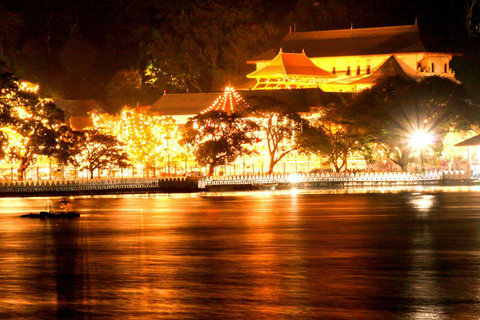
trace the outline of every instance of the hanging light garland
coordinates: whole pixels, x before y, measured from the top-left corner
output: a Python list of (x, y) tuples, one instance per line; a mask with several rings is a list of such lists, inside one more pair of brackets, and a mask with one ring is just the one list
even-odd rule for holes
[(227, 86), (223, 94), (218, 97), (209, 107), (208, 107), (199, 113), (203, 114), (215, 110), (230, 113), (234, 113), (237, 106), (244, 105), (247, 109), (248, 105), (246, 102), (235, 90), (232, 86)]

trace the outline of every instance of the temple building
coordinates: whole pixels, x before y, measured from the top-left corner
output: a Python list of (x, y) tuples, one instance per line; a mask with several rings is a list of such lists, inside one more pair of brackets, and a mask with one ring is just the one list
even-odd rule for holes
[(450, 67), (450, 62), (454, 53), (437, 52), (433, 50), (428, 50), (422, 41), (420, 33), (417, 25), (306, 32), (291, 32), (285, 36), (277, 47), (247, 61), (247, 63), (256, 65), (256, 70), (246, 76), (257, 81), (246, 85), (250, 90), (265, 90), (307, 88), (319, 88), (325, 92), (357, 92), (372, 86), (382, 78), (395, 75), (416, 80), (435, 75), (448, 78), (455, 81), (455, 74)]
[[(276, 47), (247, 61), (257, 69), (246, 76), (250, 81), (242, 85), (235, 86), (236, 91), (230, 86), (223, 92), (165, 94), (152, 105), (153, 110), (167, 116), (172, 116), (180, 127), (186, 123), (187, 119), (205, 111), (214, 110), (234, 111), (238, 102), (251, 97), (267, 96), (284, 103), (307, 119), (313, 107), (325, 106), (329, 103), (343, 101), (356, 93), (371, 87), (386, 77), (395, 76), (419, 81), (430, 76), (440, 76), (458, 82), (450, 66), (452, 58), (460, 54), (441, 52), (429, 48), (423, 41), (417, 25), (306, 32), (289, 32)], [(329, 168), (328, 160), (324, 157), (315, 157), (292, 151), (274, 169), (278, 172), (308, 172), (312, 170)], [(264, 174), (267, 165), (265, 148), (259, 147), (257, 155), (243, 157), (234, 163), (223, 167), (222, 171), (228, 174)], [(348, 169), (367, 169), (368, 165), (364, 158), (357, 151), (348, 158)]]
[[(440, 76), (456, 81), (455, 74), (450, 67), (452, 57), (460, 54), (440, 52), (427, 48), (423, 41), (418, 26), (414, 25), (322, 31), (302, 32), (290, 32), (281, 40), (278, 46), (247, 61), (247, 63), (255, 65), (256, 70), (246, 76), (251, 81), (234, 87), (241, 97), (266, 95), (290, 105), (298, 112), (306, 112), (311, 107), (320, 106), (359, 91), (369, 88), (382, 79), (389, 76), (398, 76), (409, 79), (420, 80), (429, 76)], [(179, 124), (184, 124), (188, 118), (197, 114), (213, 104), (221, 92), (165, 94), (152, 105), (153, 110), (174, 117)]]

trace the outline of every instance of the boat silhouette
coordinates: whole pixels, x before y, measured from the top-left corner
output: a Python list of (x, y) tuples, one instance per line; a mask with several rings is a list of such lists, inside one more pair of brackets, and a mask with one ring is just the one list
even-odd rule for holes
[(38, 218), (42, 219), (53, 218), (76, 218), (81, 217), (79, 213), (71, 210), (71, 204), (64, 197), (59, 203), (59, 207), (50, 209), (50, 202), (47, 202), (47, 209), (38, 213), (28, 213), (19, 217), (26, 218)]

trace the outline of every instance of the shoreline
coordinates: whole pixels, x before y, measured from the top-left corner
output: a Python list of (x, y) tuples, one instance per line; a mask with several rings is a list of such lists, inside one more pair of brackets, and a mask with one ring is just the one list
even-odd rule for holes
[(318, 192), (349, 193), (353, 192), (368, 193), (397, 192), (408, 191), (412, 189), (456, 187), (471, 187), (480, 186), (478, 183), (467, 183), (458, 181), (457, 183), (438, 183), (394, 184), (371, 184), (367, 185), (353, 184), (334, 184), (326, 185), (292, 184), (286, 184), (273, 187), (269, 186), (249, 185), (218, 186), (211, 188), (203, 189), (196, 187), (165, 187), (149, 188), (127, 189), (100, 189), (53, 191), (25, 192), (0, 192), (0, 198), (21, 198), (54, 197), (99, 196), (164, 194), (209, 194), (242, 192), (263, 191), (282, 191), (295, 190), (305, 192)]

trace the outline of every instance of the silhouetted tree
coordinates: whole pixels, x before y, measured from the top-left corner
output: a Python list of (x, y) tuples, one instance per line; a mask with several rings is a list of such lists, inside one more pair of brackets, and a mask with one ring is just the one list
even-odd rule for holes
[(230, 115), (224, 112), (218, 111), (211, 111), (205, 114), (201, 114), (189, 119), (185, 126), (185, 132), (181, 143), (191, 146), (197, 162), (203, 166), (208, 166), (208, 176), (212, 176), (216, 166), (223, 165), (235, 161), (237, 157), (243, 154), (251, 154), (254, 152), (247, 146), (251, 146), (257, 139), (254, 134), (257, 127), (254, 122), (244, 119), (241, 115), (234, 113)]
[(194, 2), (165, 21), (157, 35), (156, 40), (152, 48), (153, 61), (159, 74), (167, 77), (169, 85), (181, 89), (187, 89), (195, 91), (206, 91), (222, 89), (228, 81), (244, 81), (243, 77), (249, 70), (245, 63), (246, 60), (268, 48), (278, 31), (272, 24), (263, 23), (258, 18), (261, 13), (261, 8), (250, 1), (242, 1), (238, 3), (232, 3), (228, 1), (219, 1), (210, 0)]
[(347, 169), (347, 159), (354, 151), (361, 151), (364, 146), (369, 143), (369, 136), (367, 132), (356, 123), (345, 117), (342, 111), (346, 106), (343, 104), (330, 104), (318, 109), (316, 114), (311, 121), (310, 126), (305, 128), (300, 135), (299, 138), (303, 151), (309, 152), (321, 156), (327, 156), (335, 168), (336, 172)]
[(262, 133), (265, 137), (267, 145), (269, 157), (269, 165), (268, 174), (272, 174), (276, 164), (288, 154), (299, 149), (301, 145), (299, 138), (302, 131), (308, 124), (306, 120), (302, 119), (298, 113), (291, 111), (288, 105), (270, 97), (265, 96), (251, 97), (247, 100), (251, 108), (243, 111), (254, 116), (255, 116), (257, 125)]
[(117, 167), (124, 168), (128, 166), (128, 159), (127, 155), (123, 150), (123, 145), (114, 136), (102, 133), (96, 129), (84, 130), (80, 138), (79, 144), (81, 169), (85, 169), (89, 171), (91, 180), (93, 179), (94, 171), (108, 168)]
[(469, 101), (463, 86), (446, 78), (436, 77), (428, 77), (419, 82), (394, 77), (385, 79), (373, 87), (358, 94), (347, 109), (345, 107), (345, 116), (355, 122), (359, 127), (363, 128), (384, 146), (388, 158), (401, 167), (402, 170), (406, 170), (412, 150), (412, 138), (419, 132), (425, 132), (435, 137), (435, 143), (441, 142), (445, 134), (451, 130), (469, 129), (471, 126), (480, 124), (480, 109)]

